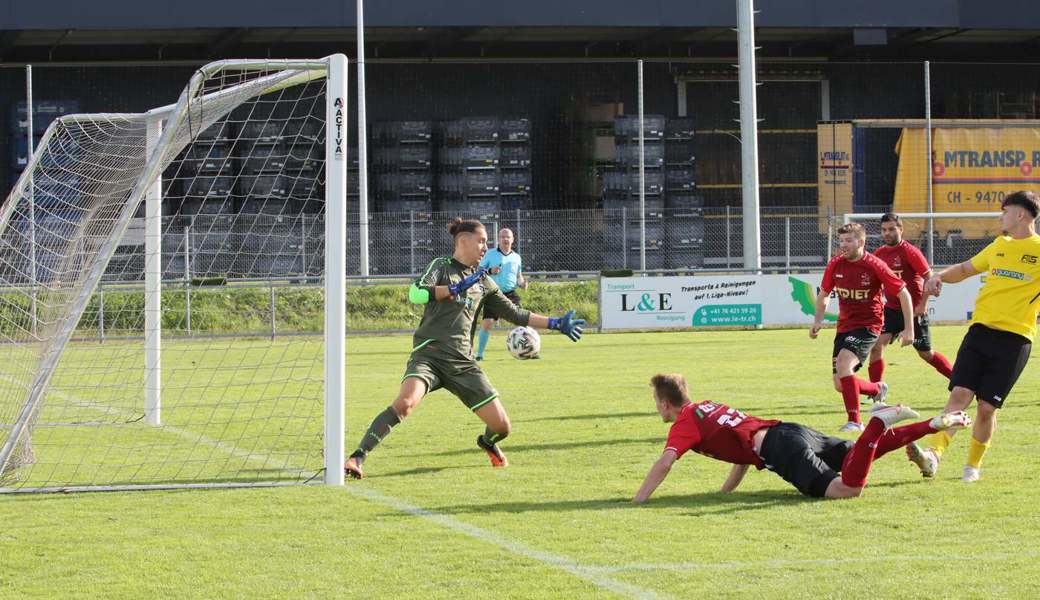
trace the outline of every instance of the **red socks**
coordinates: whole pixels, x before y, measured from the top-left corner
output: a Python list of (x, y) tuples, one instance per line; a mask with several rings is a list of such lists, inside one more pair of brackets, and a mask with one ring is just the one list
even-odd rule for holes
[(901, 448), (914, 441), (928, 434), (937, 432), (929, 426), (930, 420), (920, 422), (893, 428), (884, 433), (878, 441), (874, 459), (876, 459), (893, 450)]
[(853, 376), (846, 376), (839, 379), (841, 387), (843, 399), (849, 422), (860, 423), (859, 402), (859, 391), (858, 380)]
[(934, 367), (937, 371), (948, 379), (951, 377), (952, 371), (952, 366), (945, 356), (937, 352), (933, 352), (933, 357), (927, 362)]
[(862, 433), (846, 456), (842, 466), (841, 475), (842, 482), (849, 487), (860, 488), (865, 487), (867, 476), (876, 453), (879, 440), (885, 432), (885, 425), (878, 419), (871, 419)]
[(875, 381), (868, 381), (858, 378), (856, 379), (858, 390), (860, 395), (873, 396), (880, 392), (880, 388)]
[(868, 367), (869, 378), (871, 382), (877, 382), (882, 381), (885, 368), (885, 363), (884, 358), (875, 362), (871, 362)]

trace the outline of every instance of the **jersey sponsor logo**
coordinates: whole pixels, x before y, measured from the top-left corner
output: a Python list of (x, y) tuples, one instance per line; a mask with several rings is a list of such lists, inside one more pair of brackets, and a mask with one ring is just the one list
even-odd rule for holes
[(1037, 264), (1037, 256), (1033, 255), (1023, 254), (1020, 260), (1022, 263), (1031, 264)]
[(992, 269), (991, 274), (995, 276), (1002, 277), (1010, 278), (1020, 280), (1027, 280), (1027, 276), (1023, 273), (1004, 269), (998, 269), (994, 268), (996, 269)]
[(870, 287), (871, 283), (871, 276), (867, 273), (861, 273), (861, 277), (860, 282), (862, 286)]
[(849, 289), (837, 287), (834, 290), (837, 295), (840, 299), (851, 300), (865, 300), (869, 298), (870, 290), (864, 289)]

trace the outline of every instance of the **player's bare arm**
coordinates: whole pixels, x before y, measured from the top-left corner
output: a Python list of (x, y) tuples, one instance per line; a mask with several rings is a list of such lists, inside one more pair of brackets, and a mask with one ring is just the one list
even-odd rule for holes
[(904, 286), (898, 294), (898, 297), (905, 324), (911, 324), (903, 328), (899, 335), (900, 341), (900, 345), (904, 347), (913, 343), (914, 338), (913, 317), (913, 313), (914, 309), (912, 300), (908, 290)]
[(677, 455), (675, 451), (667, 448), (651, 468), (638, 491), (633, 499), (633, 503), (642, 503), (649, 499), (652, 494), (668, 475), (672, 466), (677, 459)]
[(958, 283), (981, 272), (976, 270), (970, 260), (946, 268), (931, 277), (926, 281), (925, 288), (925, 293), (931, 295), (939, 296), (941, 292), (941, 287), (943, 283)]
[(749, 465), (740, 465), (734, 464), (727, 478), (721, 487), (720, 492), (727, 493), (734, 491), (739, 486), (748, 470)]
[(815, 340), (823, 325), (823, 317), (829, 302), (829, 298), (830, 294), (821, 289), (818, 293), (815, 302), (814, 322), (810, 329), (809, 337)]
[[(922, 295), (920, 301), (914, 308), (914, 315), (916, 316), (925, 315), (927, 308), (929, 294), (925, 291)], [(926, 284), (934, 274), (933, 269), (929, 269), (920, 275)]]

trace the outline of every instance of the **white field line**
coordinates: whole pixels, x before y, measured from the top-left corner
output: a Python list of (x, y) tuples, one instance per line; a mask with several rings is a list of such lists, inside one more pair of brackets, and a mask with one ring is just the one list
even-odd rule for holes
[[(421, 518), (473, 539), (499, 547), (513, 554), (545, 564), (587, 581), (603, 589), (626, 597), (642, 599), (653, 599), (666, 597), (650, 590), (619, 581), (604, 574), (603, 567), (586, 566), (567, 557), (540, 550), (501, 535), (493, 531), (474, 526), (449, 516), (416, 506), (352, 482), (344, 487), (344, 491), (353, 496), (391, 508), (395, 510)], [(209, 446), (233, 456), (270, 466), (271, 458), (258, 453), (245, 451), (229, 444), (181, 429), (164, 425), (156, 429), (163, 432), (168, 432), (193, 442)], [(48, 394), (53, 394), (72, 404), (106, 414), (126, 414), (124, 411), (78, 399), (58, 390), (50, 390)], [(306, 473), (311, 471), (287, 468), (285, 470)]]

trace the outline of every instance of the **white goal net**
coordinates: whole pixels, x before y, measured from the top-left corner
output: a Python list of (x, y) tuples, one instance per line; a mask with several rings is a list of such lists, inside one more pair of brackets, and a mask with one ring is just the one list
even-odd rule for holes
[[(144, 113), (68, 115), (51, 124), (30, 164), (6, 200), (0, 218), (0, 491), (53, 490), (341, 482), (344, 279), (344, 235), (326, 236), (326, 229), (345, 231), (345, 57), (305, 61), (223, 61), (199, 68), (175, 104)], [(278, 282), (289, 287), (302, 307), (315, 307), (296, 337), (243, 337), (268, 314), (267, 296), (248, 286), (255, 281)], [(111, 329), (98, 341), (91, 332), (100, 309)], [(190, 302), (211, 299), (209, 312), (191, 318)], [(189, 257), (182, 252), (187, 235), (200, 251)], [(102, 282), (118, 282), (120, 287), (101, 295)], [(309, 245), (304, 255), (298, 249), (302, 233)]]

